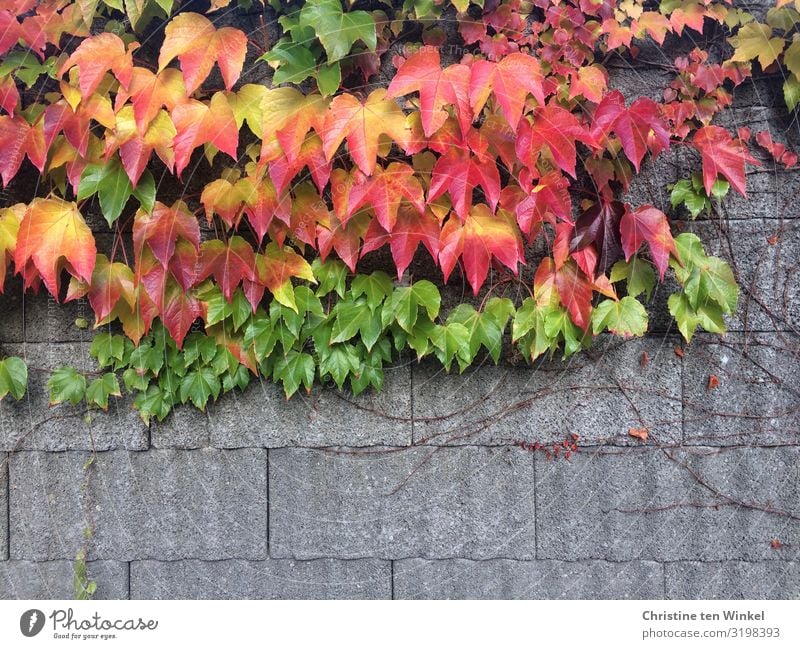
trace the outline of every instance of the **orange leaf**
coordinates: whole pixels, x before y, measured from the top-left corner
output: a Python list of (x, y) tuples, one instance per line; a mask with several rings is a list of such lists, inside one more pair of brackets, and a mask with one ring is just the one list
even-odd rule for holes
[(83, 99), (89, 96), (97, 89), (108, 70), (113, 71), (115, 77), (126, 90), (129, 86), (132, 73), (132, 51), (138, 47), (138, 43), (133, 43), (127, 50), (124, 42), (115, 34), (108, 32), (104, 32), (83, 40), (69, 58), (63, 63), (58, 74), (62, 75), (75, 65), (79, 73), (79, 86)]
[(225, 27), (217, 30), (209, 19), (197, 13), (187, 12), (178, 15), (166, 26), (165, 38), (159, 54), (158, 71), (162, 71), (170, 61), (177, 57), (180, 63), (188, 94), (193, 93), (208, 76), (215, 62), (219, 65), (227, 91), (231, 89), (240, 76), (247, 50), (247, 38), (243, 32), (235, 28)]
[(648, 438), (649, 432), (647, 428), (642, 427), (638, 428), (630, 428), (628, 432), (629, 436), (636, 438), (642, 441), (646, 441)]
[(268, 90), (261, 102), (260, 107), (263, 116), (262, 123), (262, 135), (261, 158), (268, 160), (275, 159), (282, 152), (291, 164), (300, 156), (302, 146), (311, 127), (318, 133), (324, 132), (323, 126), (329, 102), (316, 93), (305, 96), (294, 88), (282, 87)]
[(720, 385), (720, 379), (715, 375), (713, 374), (709, 376), (707, 386), (707, 390), (712, 390), (716, 388)]
[(386, 90), (378, 89), (372, 92), (363, 104), (351, 94), (338, 95), (331, 103), (330, 108), (325, 120), (322, 137), (325, 156), (329, 161), (345, 138), (351, 155), (363, 173), (370, 176), (375, 168), (380, 135), (387, 134), (400, 148), (405, 148), (409, 143), (411, 132), (406, 123), (405, 114), (393, 100), (387, 98)]
[(126, 92), (119, 91), (115, 99), (115, 109), (119, 111), (128, 98), (132, 99), (133, 110), (138, 130), (142, 133), (146, 132), (148, 126), (157, 115), (162, 107), (166, 107), (167, 111), (172, 111), (177, 105), (186, 102), (186, 88), (181, 73), (176, 69), (168, 68), (156, 74), (145, 68), (134, 67), (132, 72), (131, 79)]
[(208, 104), (195, 100), (176, 106), (172, 113), (172, 118), (177, 134), (174, 140), (176, 174), (180, 175), (188, 164), (192, 153), (196, 147), (209, 143), (236, 159), (239, 133), (234, 114), (224, 93), (216, 92)]
[(16, 268), (24, 275), (27, 284), (30, 274), (26, 265), (30, 260), (38, 271), (51, 294), (58, 299), (59, 292), (59, 277), (63, 268), (75, 277), (88, 283), (91, 279), (96, 259), (96, 245), (92, 234), (74, 203), (55, 198), (50, 199), (36, 198), (31, 202), (19, 228), (17, 246), (14, 259)]

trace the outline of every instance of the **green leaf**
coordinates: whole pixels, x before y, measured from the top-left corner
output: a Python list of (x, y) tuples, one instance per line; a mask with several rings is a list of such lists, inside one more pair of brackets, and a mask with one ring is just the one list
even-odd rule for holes
[(436, 286), (427, 280), (423, 280), (406, 287), (397, 287), (388, 298), (382, 310), (382, 322), (384, 327), (395, 321), (407, 332), (411, 333), (418, 316), (419, 308), (424, 308), (431, 320), (435, 319), (439, 312), (441, 304), (441, 297)]
[(709, 256), (701, 269), (700, 282), (702, 293), (719, 305), (724, 313), (730, 314), (736, 309), (738, 298), (738, 288), (730, 266), (720, 258)]
[(316, 296), (323, 296), (335, 291), (339, 297), (344, 297), (346, 286), (347, 268), (343, 262), (333, 259), (329, 259), (322, 263), (317, 257), (312, 263), (312, 271), (319, 284), (316, 291)]
[(624, 337), (643, 336), (647, 328), (648, 317), (644, 307), (634, 297), (626, 296), (620, 300), (606, 299), (595, 306), (592, 312), (592, 327), (595, 334), (599, 333), (606, 329), (612, 333)]
[(786, 105), (789, 111), (793, 111), (800, 101), (800, 76), (791, 73), (786, 79), (783, 85), (784, 99)]
[[(96, 164), (87, 165), (81, 175), (77, 193), (77, 200), (81, 201), (94, 194), (98, 194), (101, 210), (110, 227), (119, 218), (130, 197), (134, 192), (130, 180), (119, 159), (115, 158), (104, 165)], [(143, 205), (150, 204), (151, 210), (155, 200), (155, 184), (151, 174), (147, 180), (144, 174), (137, 188), (138, 198)]]
[(97, 360), (100, 367), (104, 368), (124, 359), (125, 351), (125, 337), (107, 332), (101, 332), (94, 337), (90, 346), (89, 352), (91, 356)]
[(286, 398), (290, 398), (297, 390), (302, 383), (309, 392), (313, 384), (315, 373), (315, 366), (314, 359), (307, 353), (292, 350), (276, 360), (272, 374), (274, 382), (280, 381), (283, 385)]
[(391, 293), (393, 288), (393, 283), (389, 275), (382, 271), (377, 271), (367, 275), (359, 274), (353, 279), (350, 290), (353, 297), (357, 298), (363, 295), (366, 297), (370, 310), (375, 311)]
[(210, 363), (214, 358), (217, 352), (217, 346), (216, 339), (210, 336), (195, 332), (189, 335), (186, 339), (183, 346), (184, 362), (187, 367), (200, 358), (206, 364)]
[(340, 62), (329, 64), (321, 63), (316, 72), (317, 85), (321, 95), (324, 97), (334, 94), (340, 86), (342, 81)]
[(145, 423), (148, 425), (152, 417), (156, 417), (160, 422), (168, 415), (172, 408), (172, 401), (169, 393), (156, 385), (150, 385), (146, 392), (139, 393), (134, 400), (134, 405), (139, 412), (140, 416)]
[(431, 337), (437, 357), (448, 372), (454, 358), (458, 356), (459, 364), (462, 369), (470, 364), (474, 356), (470, 351), (470, 333), (465, 326), (456, 322), (436, 326)]
[(668, 300), (668, 306), (670, 313), (676, 321), (679, 330), (687, 342), (690, 342), (694, 333), (699, 325), (699, 320), (685, 293), (681, 291), (671, 294)]
[(260, 310), (244, 330), (244, 342), (247, 347), (252, 345), (257, 359), (260, 361), (272, 353), (278, 340), (272, 321)]
[(287, 82), (297, 84), (316, 73), (316, 59), (309, 48), (301, 44), (286, 40), (281, 40), (268, 52), (259, 58), (270, 63), (275, 69), (273, 83), (278, 84)]
[(149, 170), (145, 170), (141, 176), (135, 188), (133, 188), (133, 195), (139, 202), (142, 208), (148, 213), (152, 212), (155, 203), (156, 195), (156, 188), (154, 179), (152, 174)]
[(0, 400), (10, 393), (18, 401), (25, 395), (27, 386), (28, 376), (27, 366), (23, 360), (13, 356), (0, 360)]
[[(447, 320), (448, 324), (455, 323), (463, 325), (468, 331), (469, 350), (471, 358), (474, 358), (482, 345), (486, 348), (495, 362), (499, 361), (501, 351), (503, 330), (505, 326), (505, 321), (502, 329), (494, 314), (486, 311), (479, 313), (470, 304), (460, 304), (449, 313)], [(509, 315), (505, 315), (506, 322)], [(501, 311), (500, 316), (504, 315)]]
[(610, 278), (612, 282), (617, 282), (623, 279), (626, 279), (626, 289), (629, 296), (636, 297), (646, 291), (646, 298), (649, 300), (656, 281), (656, 277), (655, 272), (651, 264), (637, 255), (635, 255), (628, 261), (617, 261), (611, 269)]
[(348, 344), (338, 344), (330, 347), (321, 354), (320, 367), (319, 366), (320, 378), (330, 374), (339, 389), (341, 389), (350, 373), (355, 373), (359, 370), (361, 363), (359, 356), (353, 346)]
[(47, 383), (50, 393), (50, 404), (53, 405), (65, 402), (69, 402), (76, 405), (83, 400), (86, 390), (86, 381), (85, 377), (77, 372), (74, 368), (63, 366), (54, 371)]
[(88, 404), (97, 406), (104, 410), (108, 409), (108, 401), (110, 396), (121, 396), (120, 386), (116, 374), (108, 372), (101, 377), (93, 380), (86, 391), (86, 399)]
[(353, 394), (357, 395), (364, 391), (366, 388), (371, 386), (378, 391), (382, 389), (384, 380), (384, 373), (382, 368), (363, 363), (358, 372), (351, 376), (350, 383)]
[(355, 42), (359, 40), (363, 42), (370, 51), (375, 51), (377, 43), (376, 25), (371, 15), (364, 11), (351, 11), (344, 13), (340, 0), (307, 0), (303, 6), (300, 15), (300, 23), (312, 27), (323, 46), (327, 54), (328, 63), (332, 63), (344, 58), (349, 54)]
[(214, 369), (210, 367), (204, 366), (188, 372), (182, 379), (180, 383), (180, 398), (182, 403), (190, 401), (199, 409), (204, 410), (211, 395), (215, 399), (219, 396), (221, 389), (221, 383)]

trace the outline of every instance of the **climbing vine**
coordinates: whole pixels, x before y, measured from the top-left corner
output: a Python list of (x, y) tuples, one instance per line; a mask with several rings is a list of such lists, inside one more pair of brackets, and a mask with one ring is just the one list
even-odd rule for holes
[[(670, 273), (680, 288), (669, 297), (669, 310), (687, 341), (699, 329), (722, 334), (739, 294), (726, 262), (706, 254), (698, 237), (675, 231), (669, 216), (653, 205), (633, 205), (623, 199), (634, 177), (671, 147), (684, 147), (696, 157), (698, 172), (671, 187), (672, 208), (697, 216), (732, 190), (745, 195), (746, 164), (757, 164), (748, 128), (732, 133), (711, 121), (732, 102), (732, 91), (758, 68), (785, 67), (785, 102), (793, 110), (798, 95), (798, 3), (779, 2), (762, 25), (746, 12), (716, 0), (558, 0), (238, 2), (182, 3), (175, 0), (6, 0), (0, 4), (0, 178), (20, 194), (16, 175), (36, 169), (43, 179), (24, 201), (0, 209), (0, 270), (21, 276), (25, 290), (45, 290), (61, 301), (87, 298), (100, 332), (90, 347), (100, 369), (95, 375), (60, 367), (50, 378), (51, 399), (106, 408), (111, 397), (130, 391), (143, 418), (163, 419), (178, 402), (202, 408), (225, 391), (245, 388), (255, 374), (282, 384), (287, 396), (320, 380), (357, 392), (382, 386), (382, 367), (405, 350), (463, 370), (484, 353), (497, 362), (509, 343), (529, 360), (558, 351), (566, 357), (589, 345), (594, 335), (642, 336), (649, 323), (643, 300)], [(662, 100), (627, 96), (609, 86), (608, 60), (637, 57), (643, 42), (691, 41), (704, 34), (723, 41), (722, 54), (695, 47), (675, 60)], [(20, 358), (0, 360), (0, 396), (23, 397), (28, 373)], [(458, 273), (479, 299), (443, 311), (438, 287)], [(795, 166), (797, 157), (763, 132), (754, 141), (784, 166)], [(361, 259), (385, 249), (392, 258), (392, 273), (361, 271)], [(113, 243), (102, 250), (86, 218), (94, 210), (103, 215)], [(439, 275), (409, 278), (409, 266), (428, 255)], [(198, 191), (174, 195), (200, 168), (207, 181)], [(240, 14), (262, 26), (247, 32), (232, 25)], [(456, 58), (443, 45), (458, 40)]]

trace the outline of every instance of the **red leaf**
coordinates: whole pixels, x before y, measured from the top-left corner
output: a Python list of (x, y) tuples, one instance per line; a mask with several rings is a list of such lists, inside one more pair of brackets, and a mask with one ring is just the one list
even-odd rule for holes
[(133, 272), (126, 264), (118, 262), (111, 263), (105, 255), (98, 253), (88, 292), (88, 300), (95, 314), (96, 322), (101, 322), (109, 316), (121, 298), (128, 306), (130, 310), (134, 309), (136, 301)]
[(41, 173), (43, 172), (47, 154), (41, 123), (36, 127), (31, 127), (21, 116), (13, 117), (2, 115), (0, 119), (0, 149), (2, 153), (0, 157), (0, 175), (5, 186), (11, 181), (18, 171), (26, 155)]
[(425, 204), (423, 190), (413, 168), (405, 163), (396, 162), (383, 169), (380, 165), (376, 167), (374, 175), (352, 185), (349, 195), (349, 207), (344, 225), (353, 213), (366, 204), (373, 208), (380, 224), (386, 232), (392, 232), (397, 219), (398, 210), (403, 201), (409, 202), (420, 215), (424, 212)]
[(140, 212), (134, 217), (133, 231), (134, 251), (138, 263), (142, 256), (145, 243), (160, 263), (165, 269), (176, 250), (176, 241), (180, 238), (189, 242), (197, 249), (199, 248), (200, 234), (198, 221), (188, 210), (187, 206), (181, 201), (177, 201), (170, 207), (156, 201), (152, 214)]
[(575, 117), (567, 110), (551, 102), (547, 106), (536, 110), (532, 122), (527, 119), (520, 121), (516, 146), (517, 155), (532, 173), (536, 172), (536, 166), (542, 149), (546, 146), (556, 164), (574, 178), (576, 163), (576, 140), (589, 141), (588, 134)]
[(118, 113), (130, 96), (137, 128), (140, 133), (145, 133), (149, 125), (163, 107), (171, 111), (178, 105), (186, 102), (186, 88), (181, 73), (176, 69), (168, 68), (156, 74), (145, 68), (133, 67), (131, 79), (126, 92), (118, 91), (115, 101), (115, 109)]
[(428, 208), (421, 215), (411, 206), (405, 203), (399, 210), (396, 223), (391, 233), (387, 233), (380, 225), (376, 219), (371, 222), (364, 237), (364, 241), (361, 253), (362, 257), (371, 251), (379, 249), (388, 242), (393, 259), (400, 279), (410, 264), (421, 242), (436, 261), (439, 251), (440, 224), (438, 220)]
[(620, 226), (623, 250), (627, 261), (638, 251), (643, 241), (647, 241), (653, 261), (662, 280), (669, 263), (670, 253), (677, 255), (677, 250), (670, 229), (668, 218), (664, 213), (652, 206), (643, 206), (633, 211), (626, 203)]
[(534, 227), (545, 221), (555, 224), (557, 218), (568, 223), (572, 223), (572, 204), (569, 192), (569, 182), (560, 171), (551, 171), (539, 179), (531, 191), (516, 207), (517, 218), (521, 229), (527, 236), (531, 236)]
[(636, 438), (642, 441), (647, 441), (649, 433), (648, 429), (643, 427), (638, 428), (630, 428), (628, 432), (629, 436)]
[(450, 215), (441, 232), (439, 251), (439, 259), (446, 282), (458, 259), (461, 256), (467, 278), (476, 295), (488, 274), (489, 265), (494, 257), (516, 274), (520, 263), (524, 263), (524, 257), (521, 236), (515, 221), (511, 214), (501, 209), (494, 215), (486, 204), (478, 204), (473, 207), (466, 221), (462, 224), (461, 220)]
[(254, 281), (255, 256), (251, 245), (240, 236), (232, 236), (227, 245), (222, 240), (213, 239), (203, 242), (200, 248), (200, 259), (197, 280), (201, 281), (212, 275), (220, 287), (224, 297), (230, 303), (234, 292), (243, 279)]
[(433, 169), (428, 196), (429, 203), (446, 192), (449, 194), (455, 211), (462, 220), (466, 219), (472, 204), (473, 190), (479, 186), (483, 188), (484, 195), (492, 210), (496, 209), (500, 195), (500, 176), (495, 159), (486, 152), (489, 143), (474, 130), (467, 136), (475, 155), (468, 148), (450, 147), (445, 154), (438, 159)]
[(669, 147), (669, 132), (658, 105), (648, 98), (639, 98), (630, 107), (626, 109), (623, 95), (618, 91), (614, 91), (605, 96), (596, 110), (592, 127), (592, 135), (599, 143), (613, 131), (619, 138), (626, 155), (638, 172), (644, 155), (650, 150), (654, 155)]
[(269, 162), (269, 173), (277, 192), (281, 195), (302, 168), (307, 167), (318, 189), (322, 192), (327, 184), (331, 174), (332, 164), (327, 158), (323, 150), (323, 143), (316, 134), (311, 134), (303, 143), (297, 157), (291, 163), (286, 156), (282, 156)]
[(480, 113), (490, 94), (493, 94), (506, 120), (512, 129), (516, 130), (523, 111), (528, 94), (532, 94), (540, 105), (544, 105), (543, 75), (538, 60), (529, 54), (513, 53), (502, 58), (499, 63), (483, 60), (475, 61), (472, 66), (470, 81), (470, 101), (474, 115)]
[(573, 322), (584, 331), (589, 327), (592, 307), (592, 283), (578, 267), (574, 260), (569, 260), (556, 270), (554, 261), (550, 258), (544, 258), (540, 264), (535, 274), (534, 283), (535, 287), (544, 287), (549, 284), (553, 285), (557, 291), (562, 303), (567, 309)]
[(702, 157), (704, 187), (707, 195), (711, 195), (711, 189), (719, 174), (723, 175), (740, 194), (746, 196), (745, 162), (761, 166), (759, 162), (755, 160), (741, 141), (733, 138), (727, 130), (718, 126), (706, 126), (697, 130), (693, 139), (694, 146), (700, 153)]
[(161, 318), (178, 347), (182, 348), (182, 343), (195, 320), (201, 317), (203, 311), (201, 302), (193, 295), (185, 291), (175, 281), (169, 281), (164, 294), (164, 306)]
[(470, 68), (462, 64), (451, 65), (442, 70), (438, 48), (423, 48), (406, 60), (392, 80), (387, 91), (387, 97), (395, 97), (419, 91), (422, 122), (424, 134), (430, 138), (444, 123), (449, 115), (446, 109), (448, 105), (454, 106), (462, 134), (466, 134), (472, 122), (472, 111), (470, 105)]

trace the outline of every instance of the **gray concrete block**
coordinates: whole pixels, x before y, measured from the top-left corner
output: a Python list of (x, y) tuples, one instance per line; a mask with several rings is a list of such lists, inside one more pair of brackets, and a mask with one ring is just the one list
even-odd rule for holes
[(137, 561), (131, 563), (131, 598), (136, 599), (391, 599), (391, 562), (371, 559), (353, 560), (320, 559), (309, 561), (297, 561), (281, 559), (269, 559), (264, 561), (227, 560), (217, 561), (202, 561), (190, 560), (170, 562), (156, 561)]
[[(93, 312), (87, 300), (83, 299), (60, 303), (42, 287), (38, 293), (24, 292), (20, 276), (7, 277), (4, 290), (0, 299), (0, 342), (39, 342), (43, 343), (64, 342), (83, 342), (89, 345), (94, 335), (93, 329), (82, 329), (75, 325), (77, 319), (84, 319), (92, 326), (95, 321)], [(94, 235), (98, 252), (109, 255), (114, 245), (114, 236), (107, 231), (108, 227), (103, 220), (106, 232)], [(133, 259), (130, 240), (125, 243), (129, 259)], [(118, 321), (110, 325), (115, 332), (120, 329)], [(122, 251), (119, 247), (116, 252), (118, 262), (122, 257)]]
[(466, 447), (456, 448), (373, 449), (357, 454), (344, 450), (338, 452), (302, 449), (281, 449), (270, 452), (270, 556), (282, 558), (401, 558), (412, 557), (439, 558), (533, 558), (535, 549), (533, 460), (530, 453), (509, 447), (497, 448)]
[[(445, 373), (438, 364), (431, 362), (414, 367), (414, 443), (447, 444), (509, 444), (518, 440), (546, 442), (561, 441), (573, 433), (580, 436), (579, 444), (613, 443), (618, 444), (643, 444), (627, 435), (631, 427), (648, 427), (651, 443), (679, 442), (681, 438), (681, 365), (673, 350), (678, 339), (669, 336), (644, 338), (627, 341), (607, 336), (597, 338), (592, 349), (563, 362), (560, 358), (515, 366), (485, 364), (468, 370), (462, 375)], [(642, 366), (642, 354), (647, 353), (648, 361)]]
[(148, 448), (149, 435), (147, 427), (132, 407), (131, 398), (110, 398), (108, 412), (97, 409), (87, 410), (85, 403), (77, 406), (65, 404), (50, 407), (47, 383), (53, 370), (65, 365), (73, 367), (79, 371), (94, 371), (97, 367), (89, 352), (90, 342), (85, 343), (65, 343), (5, 345), (4, 352), (9, 355), (17, 355), (25, 360), (29, 369), (28, 389), (25, 397), (18, 403), (9, 397), (0, 401), (0, 450), (41, 450), (54, 451), (88, 449), (104, 450), (121, 449), (139, 450)]
[(800, 562), (772, 561), (747, 562), (741, 561), (702, 562), (695, 561), (682, 561), (664, 564), (665, 573), (666, 597), (670, 599), (753, 599), (757, 600), (770, 599), (800, 599)]
[[(75, 595), (73, 562), (66, 560), (36, 562), (11, 560), (0, 563), (0, 599), (74, 599)], [(87, 578), (98, 586), (92, 599), (99, 600), (128, 599), (128, 563), (116, 561), (89, 561), (87, 565)]]
[(219, 448), (303, 446), (313, 447), (332, 446), (411, 445), (410, 368), (404, 365), (386, 369), (385, 381), (382, 391), (368, 390), (357, 397), (333, 388), (314, 387), (310, 394), (298, 393), (287, 401), (281, 387), (257, 378), (245, 391), (226, 394), (205, 413), (192, 409), (180, 409), (170, 418), (153, 426), (153, 445), (157, 447), (195, 447), (207, 444)]
[(91, 341), (92, 331), (75, 327), (76, 318), (84, 318), (90, 323), (94, 322), (93, 315), (86, 300), (77, 300), (61, 305), (43, 289), (37, 294), (31, 292), (23, 293), (21, 280), (15, 277), (7, 279), (4, 292), (0, 299), (0, 338), (4, 342), (16, 342)]
[(41, 560), (73, 557), (82, 544), (85, 528), (93, 529), (88, 552), (88, 558), (126, 560), (155, 558), (167, 560), (189, 558), (214, 559), (234, 558), (265, 559), (267, 548), (266, 453), (259, 449), (224, 451), (205, 449), (198, 451), (153, 450), (141, 453), (118, 451), (100, 453), (88, 471), (88, 486), (83, 487), (87, 474), (82, 467), (90, 454), (77, 452), (55, 453), (21, 452), (13, 454), (10, 468), (11, 558)]
[(517, 561), (502, 559), (475, 561), (460, 559), (439, 560), (409, 559), (394, 563), (395, 598), (401, 599), (663, 599), (663, 564), (649, 561), (613, 562), (601, 561)]
[(0, 454), (0, 560), (4, 560), (8, 558), (8, 545), (9, 531), (8, 508), (8, 456), (5, 454)]
[[(748, 334), (733, 332), (724, 338), (708, 335), (698, 337), (686, 350), (684, 360), (684, 429), (687, 443), (714, 445), (721, 444), (798, 444), (800, 437), (800, 338), (789, 334)], [(710, 375), (718, 377), (719, 384), (715, 389), (708, 390)]]
[(729, 318), (729, 330), (765, 331), (797, 329), (800, 319), (800, 269), (796, 261), (800, 256), (800, 220), (785, 221), (752, 219), (744, 221), (718, 222), (697, 222), (689, 224), (689, 230), (695, 232), (702, 241), (708, 254), (720, 256), (730, 263), (740, 288), (740, 297), (736, 316)]
[[(536, 458), (537, 557), (572, 560), (593, 558), (615, 560), (652, 559), (662, 561), (682, 560), (777, 559), (775, 552), (770, 546), (771, 539), (795, 539), (800, 531), (800, 521), (763, 509), (780, 510), (797, 516), (800, 511), (800, 450), (796, 448), (743, 448), (715, 449), (698, 447), (684, 450), (633, 449), (576, 454), (570, 463)], [(800, 547), (786, 546), (779, 557), (788, 561), (800, 554)]]

